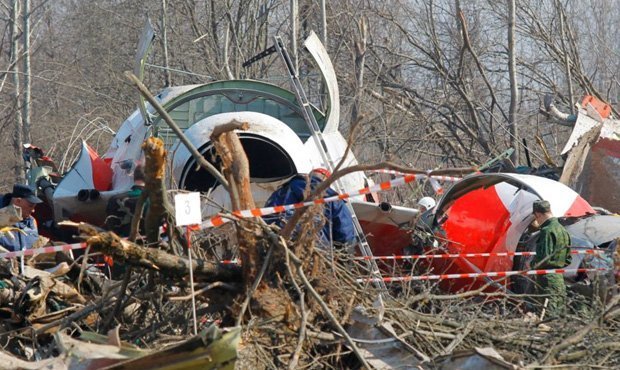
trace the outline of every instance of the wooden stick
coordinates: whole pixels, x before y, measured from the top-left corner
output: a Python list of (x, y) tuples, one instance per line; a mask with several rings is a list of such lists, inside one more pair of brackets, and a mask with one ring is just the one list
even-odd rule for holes
[(57, 326), (61, 329), (69, 325), (75, 321), (79, 320), (87, 316), (93, 312), (102, 308), (107, 301), (102, 298), (90, 305), (85, 307), (81, 310), (74, 313), (63, 318), (42, 326), (35, 330), (34, 333), (36, 335), (44, 333), (48, 330)]

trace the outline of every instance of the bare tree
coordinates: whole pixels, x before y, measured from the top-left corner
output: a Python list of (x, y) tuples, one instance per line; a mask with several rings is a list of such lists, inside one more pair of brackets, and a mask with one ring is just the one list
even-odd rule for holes
[(516, 72), (516, 62), (515, 39), (515, 31), (516, 7), (515, 0), (508, 0), (509, 4), (508, 41), (509, 74), (510, 82), (510, 92), (509, 123), (512, 146), (515, 150), (511, 156), (512, 163), (519, 163), (519, 139), (516, 118), (517, 103), (519, 99)]
[(22, 111), (23, 129), (23, 140), (29, 143), (32, 141), (31, 134), (31, 52), (31, 39), (30, 35), (31, 29), (30, 25), (31, 19), (31, 4), (30, 0), (23, 0), (23, 10), (22, 14), (23, 18), (23, 51), (24, 73), (23, 107)]
[(165, 80), (164, 78), (164, 86), (172, 86), (172, 80), (170, 68), (168, 48), (167, 27), (167, 0), (162, 0), (161, 23), (161, 31), (162, 35), (161, 39), (163, 52), (164, 66), (165, 70), (164, 71)]
[(19, 57), (20, 53), (19, 40), (19, 28), (18, 24), (20, 16), (19, 0), (12, 0), (11, 27), (11, 46), (9, 70), (12, 73), (14, 94), (13, 97), (14, 121), (13, 136), (13, 148), (16, 159), (14, 166), (14, 174), (16, 183), (23, 183), (25, 179), (24, 169), (20, 160), (21, 156), (23, 140), (23, 126), (22, 117), (20, 111), (21, 102), (20, 95)]
[[(613, 103), (620, 95), (618, 52), (620, 41), (610, 37), (610, 28), (620, 17), (610, 10), (614, 3), (606, 0), (567, 3), (557, 0), (518, 0), (513, 14), (512, 1), (472, 0), (406, 0), (322, 2), (299, 0), (299, 41), (311, 30), (321, 30), (338, 75), (341, 94), (342, 130), (365, 115), (354, 152), (363, 160), (391, 159), (424, 167), (481, 163), (511, 147), (519, 147), (518, 138), (542, 137), (555, 156), (571, 128), (548, 125), (537, 116), (542, 93), (556, 92), (558, 105), (570, 108), (581, 94), (588, 93)], [(131, 68), (135, 45), (147, 12), (160, 15), (158, 38), (148, 62), (144, 81), (153, 91), (169, 84), (192, 84), (232, 78), (266, 79), (288, 89), (283, 67), (276, 57), (265, 58), (246, 69), (241, 66), (246, 59), (271, 46), (273, 35), (289, 36), (291, 21), (291, 2), (255, 0), (201, 1), (146, 0), (141, 2), (58, 0), (32, 0), (31, 30), (22, 35), (18, 24), (14, 35), (31, 36), (35, 50), (6, 53), (9, 68), (26, 69), (20, 58), (32, 57), (32, 71), (10, 73), (10, 94), (26, 87), (26, 78), (31, 78), (31, 103), (24, 105), (25, 91), (11, 107), (27, 107), (37, 127), (31, 131), (33, 143), (47, 142), (52, 155), (66, 152), (72, 132), (89, 131), (90, 126), (115, 128), (135, 106), (135, 95), (124, 82), (122, 72)], [(324, 92), (304, 52), (300, 49), (299, 62), (313, 102), (322, 102)], [(92, 138), (102, 151), (107, 145), (107, 133)], [(11, 166), (21, 161), (6, 150), (3, 161)], [(535, 163), (542, 163), (542, 155), (531, 148)], [(2, 117), (13, 126), (18, 123), (8, 119), (7, 110)], [(19, 139), (15, 137), (11, 151), (15, 152)], [(4, 101), (15, 101), (13, 94)]]

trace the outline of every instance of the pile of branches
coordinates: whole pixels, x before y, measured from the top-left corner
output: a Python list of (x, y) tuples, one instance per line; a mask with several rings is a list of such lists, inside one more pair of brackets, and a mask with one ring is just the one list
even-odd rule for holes
[[(200, 331), (214, 323), (221, 327), (242, 326), (242, 343), (238, 349), (237, 368), (373, 368), (372, 346), (379, 343), (406, 344), (400, 351), (409, 359), (411, 367), (440, 368), (445, 358), (472, 348), (492, 347), (509, 363), (520, 366), (570, 364), (581, 367), (598, 366), (613, 368), (620, 366), (620, 297), (614, 297), (609, 302), (592, 305), (587, 313), (571, 311), (566, 318), (541, 320), (538, 316), (525, 312), (524, 303), (529, 297), (517, 297), (500, 293), (486, 293), (483, 289), (457, 294), (445, 294), (439, 285), (431, 282), (413, 282), (391, 286), (383, 295), (371, 284), (359, 284), (355, 279), (372, 276), (364, 264), (350, 258), (348, 253), (322, 249), (312, 237), (320, 210), (310, 210), (299, 222), (301, 238), (291, 242), (280, 236), (277, 229), (258, 220), (227, 227), (231, 234), (242, 228), (263, 233), (257, 241), (260, 249), (257, 272), (252, 281), (243, 282), (240, 269), (219, 266), (215, 275), (195, 267), (198, 327)], [(105, 334), (115, 328), (121, 340), (142, 348), (157, 349), (193, 337), (191, 297), (188, 278), (181, 270), (169, 269), (160, 260), (164, 253), (159, 248), (156, 254), (143, 253), (141, 263), (129, 251), (123, 263), (131, 268), (129, 280), (104, 280), (97, 273), (85, 272), (78, 287), (74, 276), (43, 278), (11, 277), (16, 294), (2, 302), (12, 308), (11, 319), (3, 320), (2, 342), (6, 350), (21, 358), (32, 360), (54, 356), (53, 334), (60, 330), (74, 337), (85, 331)], [(133, 246), (111, 233), (101, 232), (87, 238), (93, 248), (123, 245), (126, 252)], [(215, 259), (211, 253), (214, 241), (224, 248), (237, 248), (238, 244), (227, 244), (227, 238), (201, 237), (208, 242), (195, 244), (196, 254)], [(381, 338), (364, 336), (365, 332), (390, 327)], [(402, 275), (411, 271), (405, 266), (392, 266), (389, 274)], [(59, 286), (63, 281), (70, 289), (48, 288)], [(114, 251), (117, 263), (121, 263), (121, 253)], [(229, 277), (220, 272), (225, 270), (234, 271)], [(360, 332), (360, 312), (365, 322)], [(149, 248), (135, 245), (144, 251)]]
[[(324, 246), (319, 237), (321, 205), (297, 210), (283, 229), (264, 223), (260, 218), (233, 220), (222, 229), (202, 231), (194, 235), (192, 250), (188, 249), (184, 233), (174, 225), (168, 193), (164, 187), (165, 152), (161, 140), (149, 139), (143, 147), (146, 158), (145, 172), (147, 191), (138, 204), (130, 237), (124, 240), (114, 233), (80, 224), (79, 233), (88, 246), (87, 252), (111, 256), (119, 270), (111, 280), (89, 267), (87, 255), (80, 261), (68, 261), (63, 273), (47, 272), (18, 276), (9, 268), (3, 272), (2, 313), (7, 315), (0, 338), (6, 351), (27, 361), (58, 356), (58, 333), (71, 337), (93, 332), (139, 348), (159, 351), (167, 345), (186, 341), (194, 336), (192, 298), (196, 300), (197, 327), (203, 333), (214, 326), (242, 328), (236, 364), (240, 368), (352, 368), (409, 367), (450, 369), (463, 351), (491, 347), (497, 355), (493, 361), (500, 368), (565, 364), (620, 367), (620, 296), (590, 307), (587, 315), (570, 314), (564, 319), (545, 320), (524, 310), (527, 297), (488, 292), (489, 286), (463, 293), (448, 295), (434, 282), (412, 282), (389, 286), (384, 290), (370, 283), (361, 283), (357, 280), (375, 277), (373, 268), (330, 245)], [(250, 193), (247, 161), (234, 132), (222, 131), (211, 137), (221, 159), (223, 175), (235, 209), (251, 209), (255, 207)], [(399, 275), (425, 272), (404, 264), (381, 267), (385, 273)], [(145, 237), (141, 239), (136, 236), (146, 196), (151, 204), (143, 220), (146, 226)], [(224, 255), (240, 257), (241, 265), (220, 263)], [(167, 238), (162, 239), (157, 231), (164, 219), (169, 225)], [(317, 188), (310, 196), (318, 196), (329, 184), (329, 180)], [(192, 295), (188, 272), (191, 267), (194, 278), (194, 291)], [(234, 362), (227, 360), (220, 367), (230, 368)], [(194, 253), (192, 264), (186, 257), (188, 253)], [(243, 128), (238, 123), (228, 129)]]
[[(263, 311), (252, 311), (244, 331), (252, 356), (248, 365), (253, 368), (296, 368), (300, 366), (327, 368), (342, 368), (364, 366), (372, 367), (377, 362), (368, 362), (378, 354), (370, 355), (373, 346), (388, 342), (394, 346), (406, 341), (397, 358), (407, 358), (407, 368), (451, 368), (441, 366), (452, 357), (472, 349), (491, 347), (505, 360), (507, 369), (513, 366), (542, 368), (561, 364), (585, 368), (591, 366), (614, 368), (620, 367), (620, 296), (605, 302), (593, 302), (584, 309), (573, 308), (583, 305), (579, 296), (570, 296), (568, 316), (561, 318), (540, 318), (544, 297), (514, 295), (500, 292), (486, 293), (490, 286), (462, 293), (446, 294), (439, 284), (427, 281), (423, 282), (397, 283), (381, 296), (375, 286), (356, 283), (357, 278), (373, 276), (357, 261), (352, 261), (348, 254), (335, 253), (335, 257), (321, 250), (306, 253), (315, 256), (300, 263), (290, 252), (295, 246), (287, 249), (291, 257), (287, 264), (288, 274), (280, 276), (279, 299), (285, 298), (290, 306), (279, 319), (265, 315)], [(357, 330), (360, 319), (355, 317), (355, 312), (363, 312), (362, 319), (371, 323), (362, 327), (366, 334), (377, 328), (389, 327), (388, 335), (379, 337), (365, 336), (363, 331)], [(411, 271), (402, 266), (396, 266), (390, 273), (398, 276)], [(341, 327), (350, 334), (349, 338), (340, 331)], [(381, 362), (391, 364), (386, 357)], [(281, 241), (279, 248), (286, 248)]]

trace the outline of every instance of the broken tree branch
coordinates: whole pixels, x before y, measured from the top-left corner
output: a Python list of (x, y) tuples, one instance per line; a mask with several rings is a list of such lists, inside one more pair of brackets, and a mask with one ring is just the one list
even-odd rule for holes
[[(166, 252), (160, 249), (143, 247), (121, 238), (115, 234), (110, 232), (104, 232), (87, 239), (86, 243), (93, 248), (113, 257), (132, 265), (159, 271), (164, 274), (185, 276), (188, 272), (190, 262), (186, 259)], [(202, 277), (205, 281), (214, 281), (237, 282), (240, 277), (240, 266), (222, 266), (216, 263), (202, 260), (193, 260), (192, 265), (193, 273)]]
[(165, 175), (166, 152), (164, 148), (164, 144), (162, 140), (158, 138), (150, 137), (143, 143), (142, 148), (145, 155), (145, 165), (144, 169), (145, 175), (145, 183), (150, 203), (145, 219), (145, 231), (148, 244), (157, 243), (159, 239), (159, 229), (163, 220), (172, 208), (165, 193), (164, 179)]
[(345, 338), (351, 349), (357, 356), (363, 367), (370, 369), (372, 368), (367, 362), (365, 358), (353, 340), (342, 326), (320, 295), (314, 288), (303, 272), (302, 261), (291, 251), (285, 248), (285, 250), (289, 257), (297, 266), (297, 272), (299, 277), (301, 278), (304, 285), (319, 304), (325, 314), (340, 334)]
[[(233, 120), (220, 126), (212, 132), (211, 139), (220, 158), (222, 171), (229, 184), (229, 193), (233, 210), (253, 209), (255, 206), (250, 185), (250, 177), (249, 162), (238, 136), (233, 130), (238, 129), (247, 129), (249, 124)], [(256, 277), (259, 258), (257, 245), (262, 236), (262, 229), (250, 220), (241, 220), (238, 229), (239, 251), (243, 266), (243, 279), (247, 287)]]
[[(363, 165), (359, 164), (342, 169), (335, 172), (329, 178), (317, 185), (314, 191), (310, 194), (306, 200), (313, 199), (324, 191), (341, 177), (353, 172), (383, 169), (389, 169), (398, 171), (409, 174), (442, 175), (461, 175), (475, 172), (476, 168), (457, 168), (429, 171), (420, 170), (404, 166), (391, 162), (381, 162), (376, 164)], [(308, 208), (307, 207), (297, 209), (293, 215), (288, 221), (279, 234), (286, 238), (289, 238), (298, 222)]]

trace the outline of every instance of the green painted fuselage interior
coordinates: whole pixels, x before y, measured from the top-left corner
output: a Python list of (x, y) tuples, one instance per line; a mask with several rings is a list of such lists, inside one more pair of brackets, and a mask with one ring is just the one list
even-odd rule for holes
[[(300, 108), (293, 93), (274, 85), (252, 80), (231, 80), (229, 81), (220, 81), (199, 86), (183, 94), (167, 103), (165, 107), (172, 118), (183, 131), (195, 123), (210, 116), (221, 113), (249, 111), (262, 113), (273, 117), (283, 122), (295, 132), (304, 143), (311, 135)], [(168, 149), (176, 140), (176, 136), (160, 118), (156, 117), (154, 123), (155, 135), (163, 139)], [(321, 129), (325, 126), (325, 116), (317, 108), (312, 107), (314, 115)]]
[[(166, 103), (165, 108), (171, 117), (182, 130), (186, 130), (194, 124), (207, 117), (222, 113), (247, 111), (262, 113), (278, 119), (294, 131), (303, 143), (312, 135), (293, 93), (274, 85), (251, 80), (229, 80), (197, 86)], [(293, 160), (279, 144), (259, 135), (239, 133), (240, 140), (250, 162), (250, 175), (253, 182), (268, 182), (287, 178), (297, 173)], [(191, 157), (184, 166), (179, 185), (180, 187), (188, 190), (205, 192), (217, 185), (215, 178), (202, 168), (196, 170), (196, 161)], [(160, 117), (155, 117), (153, 124), (154, 135), (163, 139), (168, 150), (177, 140), (177, 136)], [(217, 167), (220, 165), (209, 141), (207, 137), (198, 149), (206, 159)], [(324, 114), (312, 105), (313, 113), (320, 128), (324, 128), (326, 120)]]

